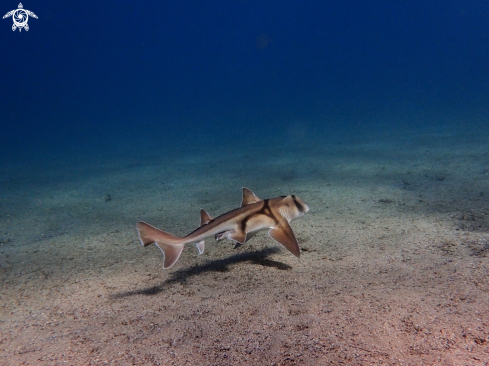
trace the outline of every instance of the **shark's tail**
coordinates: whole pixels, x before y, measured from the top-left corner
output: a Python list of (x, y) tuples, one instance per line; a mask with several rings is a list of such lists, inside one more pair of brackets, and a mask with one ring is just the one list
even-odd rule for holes
[(164, 263), (163, 268), (166, 269), (170, 267), (177, 262), (183, 250), (184, 246), (181, 242), (182, 238), (178, 237), (156, 228), (144, 222), (138, 222), (137, 225), (138, 234), (140, 241), (143, 246), (147, 246), (154, 243), (160, 248), (164, 256)]

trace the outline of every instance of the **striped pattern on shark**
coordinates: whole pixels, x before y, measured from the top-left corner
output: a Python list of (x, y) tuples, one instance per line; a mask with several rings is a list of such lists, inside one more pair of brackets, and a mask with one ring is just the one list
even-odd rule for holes
[(159, 247), (164, 256), (163, 269), (169, 268), (177, 262), (183, 250), (185, 244), (195, 243), (200, 254), (204, 253), (205, 239), (214, 236), (216, 241), (227, 239), (243, 244), (259, 231), (267, 230), (270, 237), (282, 245), (298, 258), (300, 257), (300, 249), (296, 238), (289, 223), (293, 220), (299, 218), (309, 211), (309, 207), (305, 202), (295, 195), (282, 196), (270, 199), (259, 199), (249, 188), (243, 188), (243, 196), (241, 206), (213, 219), (205, 210), (201, 209), (201, 226), (184, 237), (179, 237), (154, 227), (142, 221), (137, 224), (138, 235), (142, 245), (147, 246), (154, 243)]

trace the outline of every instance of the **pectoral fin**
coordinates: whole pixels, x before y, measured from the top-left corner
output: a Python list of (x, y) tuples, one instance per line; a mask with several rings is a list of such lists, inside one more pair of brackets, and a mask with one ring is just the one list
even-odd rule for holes
[(290, 226), (287, 222), (281, 222), (278, 226), (269, 230), (269, 236), (276, 241), (281, 244), (285, 247), (294, 255), (298, 258), (300, 257), (300, 249), (296, 238)]

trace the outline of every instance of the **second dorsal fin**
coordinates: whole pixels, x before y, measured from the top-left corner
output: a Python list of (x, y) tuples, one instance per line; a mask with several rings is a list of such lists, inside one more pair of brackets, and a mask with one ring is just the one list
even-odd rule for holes
[(200, 226), (202, 226), (208, 223), (214, 219), (203, 209), (201, 209), (200, 212), (201, 218), (201, 222)]
[(258, 198), (251, 190), (245, 187), (243, 187), (243, 195), (242, 200), (241, 207), (247, 205), (255, 203), (262, 201), (262, 199)]

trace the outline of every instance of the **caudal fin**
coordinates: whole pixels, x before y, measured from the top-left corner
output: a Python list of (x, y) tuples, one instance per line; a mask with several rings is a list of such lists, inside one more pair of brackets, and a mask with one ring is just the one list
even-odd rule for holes
[(163, 268), (166, 269), (176, 263), (184, 248), (184, 244), (180, 243), (182, 239), (178, 237), (156, 228), (144, 222), (138, 222), (137, 225), (138, 234), (140, 241), (143, 246), (147, 246), (154, 243), (160, 248), (164, 256), (164, 263)]

